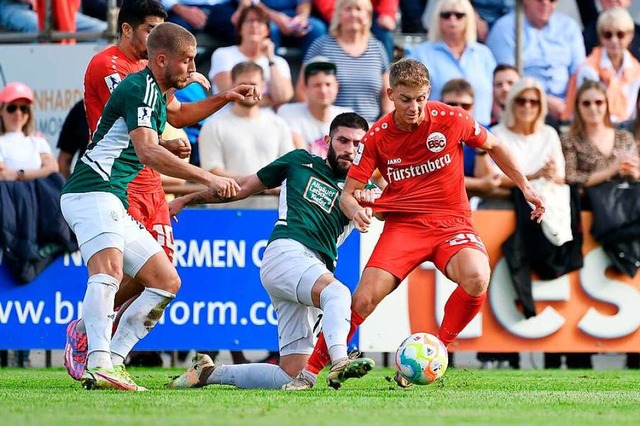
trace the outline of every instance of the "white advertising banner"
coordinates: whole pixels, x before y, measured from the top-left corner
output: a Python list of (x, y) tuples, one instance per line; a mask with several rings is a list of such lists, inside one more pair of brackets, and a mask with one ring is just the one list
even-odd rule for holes
[(55, 148), (61, 128), (69, 110), (83, 97), (83, 80), (86, 67), (89, 61), (94, 54), (105, 48), (105, 44), (59, 45), (55, 44), (41, 45), (0, 45), (0, 88), (4, 88), (8, 82), (19, 81), (24, 83), (31, 87), (34, 92), (35, 102), (36, 129), (44, 135), (52, 147)]

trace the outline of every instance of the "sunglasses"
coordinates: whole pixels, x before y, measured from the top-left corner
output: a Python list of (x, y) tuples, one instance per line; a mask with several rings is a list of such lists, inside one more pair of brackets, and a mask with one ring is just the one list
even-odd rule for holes
[(472, 103), (454, 102), (446, 102), (447, 105), (455, 107), (461, 107), (463, 110), (468, 111), (473, 107), (473, 104)]
[(9, 104), (6, 108), (7, 112), (11, 114), (15, 113), (19, 108), (23, 114), (27, 114), (30, 113), (30, 107), (26, 105), (20, 105), (20, 106), (13, 104)]
[(628, 32), (622, 31), (615, 31), (617, 32), (609, 31), (605, 31), (602, 33), (602, 37), (607, 40), (609, 40), (615, 37), (618, 39), (622, 39), (626, 37), (627, 33)]
[(554, 4), (558, 1), (556, 0), (538, 0), (539, 3), (543, 3), (543, 2), (547, 1), (552, 4)]
[(533, 107), (539, 107), (541, 103), (541, 101), (537, 99), (534, 99), (522, 97), (518, 97), (514, 99), (515, 104), (519, 106), (524, 106), (528, 104), (532, 106)]
[(462, 12), (454, 12), (446, 11), (439, 14), (440, 18), (446, 20), (450, 19), (453, 15), (458, 20), (462, 20), (466, 15), (466, 13)]
[(581, 101), (581, 105), (585, 108), (589, 108), (592, 104), (599, 108), (603, 106), (605, 103), (605, 101), (601, 99), (597, 99), (599, 100), (590, 101), (592, 100), (587, 100)]

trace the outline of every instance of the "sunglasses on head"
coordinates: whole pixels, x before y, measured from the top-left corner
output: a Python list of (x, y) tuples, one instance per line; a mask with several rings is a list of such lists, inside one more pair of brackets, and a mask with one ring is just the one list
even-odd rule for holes
[(521, 97), (516, 97), (514, 100), (515, 104), (519, 106), (524, 106), (528, 104), (532, 106), (532, 107), (536, 107), (540, 106), (541, 102), (540, 100), (536, 99)]
[(458, 20), (464, 19), (463, 18), (467, 15), (463, 12), (456, 12), (444, 11), (446, 12), (441, 12), (439, 16), (443, 19), (446, 20), (450, 19), (453, 15)]
[(597, 99), (599, 100), (590, 101), (592, 100), (585, 100), (581, 101), (581, 105), (586, 108), (590, 107), (593, 103), (596, 107), (602, 107), (605, 103), (605, 101), (601, 99)]
[(446, 102), (447, 105), (455, 107), (461, 107), (463, 110), (468, 111), (473, 107), (473, 104), (472, 103), (454, 102)]
[(624, 31), (605, 31), (602, 33), (602, 37), (607, 40), (611, 40), (614, 36), (618, 39), (624, 39), (627, 33)]
[(20, 105), (20, 106), (13, 104), (9, 104), (6, 108), (7, 112), (11, 114), (15, 113), (18, 109), (24, 114), (28, 114), (30, 111), (30, 107), (26, 105)]

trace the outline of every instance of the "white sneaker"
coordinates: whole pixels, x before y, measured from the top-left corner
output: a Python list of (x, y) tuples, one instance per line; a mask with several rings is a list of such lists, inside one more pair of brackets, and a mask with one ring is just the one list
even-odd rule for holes
[(192, 364), (185, 372), (180, 375), (175, 377), (171, 382), (167, 384), (167, 387), (179, 389), (186, 388), (194, 388), (206, 386), (208, 378), (216, 367), (209, 355), (197, 353), (192, 360)]

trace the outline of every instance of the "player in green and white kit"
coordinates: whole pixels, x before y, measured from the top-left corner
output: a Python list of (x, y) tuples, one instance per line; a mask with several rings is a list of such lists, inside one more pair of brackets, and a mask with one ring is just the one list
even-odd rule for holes
[[(313, 328), (318, 308), (323, 310), (322, 323), (332, 361), (331, 375), (340, 383), (350, 377), (361, 377), (373, 367), (373, 361), (365, 358), (349, 360), (345, 343), (350, 328), (351, 296), (349, 289), (333, 275), (339, 245), (353, 228), (338, 206), (339, 198), (347, 172), (355, 155), (357, 145), (368, 129), (367, 121), (355, 113), (342, 113), (331, 122), (330, 135), (324, 137), (329, 146), (328, 159), (312, 155), (304, 150), (295, 150), (274, 161), (253, 175), (238, 179), (242, 189), (232, 200), (224, 200), (211, 191), (203, 191), (175, 199), (170, 204), (170, 211), (174, 216), (187, 205), (233, 201), (282, 185), (279, 202), (279, 216), (262, 259), (261, 280), (270, 297), (278, 316), (279, 347), (281, 356), (279, 366), (269, 364), (215, 365), (208, 355), (197, 354), (191, 367), (168, 385), (174, 388), (200, 387), (210, 384), (228, 384), (243, 388), (261, 388), (280, 389), (300, 374), (313, 350), (315, 339)], [(363, 191), (362, 196), (372, 200), (376, 194), (371, 191)], [(313, 386), (316, 376), (304, 377)]]
[[(84, 388), (108, 388), (122, 390), (145, 390), (135, 384), (124, 368), (124, 360), (135, 344), (150, 331), (180, 287), (180, 279), (175, 269), (155, 239), (127, 214), (127, 186), (145, 164), (165, 174), (198, 182), (205, 185), (221, 197), (233, 197), (241, 189), (234, 180), (214, 175), (180, 160), (175, 154), (182, 156), (188, 149), (187, 142), (180, 140), (160, 142), (159, 135), (163, 130), (168, 113), (180, 121), (200, 120), (202, 115), (209, 115), (228, 102), (250, 96), (260, 98), (260, 93), (252, 86), (238, 86), (217, 99), (197, 104), (181, 105), (168, 112), (165, 97), (168, 90), (182, 88), (191, 81), (195, 71), (196, 42), (193, 35), (178, 25), (165, 23), (153, 29), (148, 38), (149, 63), (147, 68), (124, 79), (114, 91), (105, 108), (88, 150), (79, 161), (62, 191), (61, 206), (64, 217), (76, 235), (89, 273), (87, 289), (83, 303), (83, 313), (88, 339), (87, 367), (82, 379)], [(116, 334), (111, 338), (115, 294), (124, 274), (137, 278), (146, 288), (123, 314)]]

